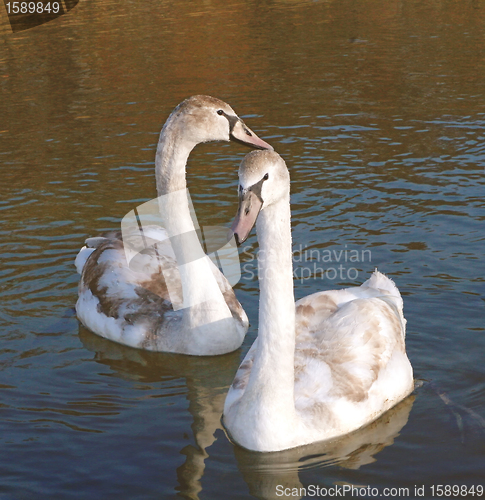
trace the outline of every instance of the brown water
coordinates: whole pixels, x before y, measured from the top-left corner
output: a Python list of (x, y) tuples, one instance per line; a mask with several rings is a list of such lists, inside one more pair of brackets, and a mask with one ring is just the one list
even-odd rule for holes
[[(163, 498), (220, 499), (277, 498), (277, 486), (308, 487), (360, 486), (402, 488), (400, 497), (419, 497), (414, 488), (424, 486), (425, 497), (432, 498), (432, 485), (483, 485), (485, 475), (484, 182), (485, 166), (485, 3), (478, 1), (313, 1), (103, 2), (82, 0), (68, 15), (33, 29), (13, 34), (4, 21), (0, 41), (0, 423), (1, 427), (0, 498)], [(153, 160), (160, 127), (174, 106), (184, 98), (195, 93), (211, 94), (229, 102), (254, 130), (284, 156), (291, 171), (296, 296), (363, 282), (375, 267), (390, 275), (402, 291), (408, 323), (407, 349), (417, 378), (425, 382), (415, 394), (372, 426), (337, 442), (274, 455), (251, 454), (231, 445), (219, 424), (224, 397), (240, 360), (256, 337), (258, 288), (252, 256), (258, 248), (254, 234), (242, 250), (243, 278), (235, 290), (252, 324), (241, 351), (211, 360), (147, 353), (117, 346), (86, 331), (74, 316), (77, 276), (72, 262), (85, 237), (116, 227), (127, 211), (155, 196)], [(236, 211), (237, 164), (247, 151), (237, 145), (216, 143), (199, 146), (191, 157), (187, 175), (200, 224), (228, 224)]]

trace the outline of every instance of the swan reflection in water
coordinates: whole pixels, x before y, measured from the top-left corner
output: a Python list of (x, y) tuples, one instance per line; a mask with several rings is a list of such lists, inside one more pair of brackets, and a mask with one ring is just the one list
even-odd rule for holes
[[(195, 444), (182, 445), (179, 453), (186, 456), (185, 463), (177, 469), (178, 486), (174, 488), (182, 498), (197, 500), (202, 489), (201, 481), (204, 474), (206, 459), (210, 457), (207, 449), (215, 442), (215, 431), (222, 429), (221, 418), (225, 397), (240, 362), (239, 351), (216, 357), (196, 357), (165, 353), (157, 353), (133, 349), (107, 340), (94, 334), (80, 325), (79, 337), (85, 348), (94, 353), (96, 361), (107, 366), (122, 378), (147, 382), (156, 382), (168, 377), (184, 379), (187, 390), (186, 397), (189, 403), (188, 409), (193, 419), (191, 427)], [(302, 488), (298, 470), (336, 465), (346, 468), (355, 469), (376, 460), (375, 455), (392, 443), (407, 422), (415, 396), (411, 395), (368, 426), (343, 437), (279, 452), (269, 453), (250, 452), (236, 445), (234, 451), (238, 467), (252, 494), (257, 498), (265, 499), (282, 498), (276, 495), (276, 487), (280, 485), (285, 488)]]
[(181, 443), (180, 454), (186, 456), (185, 463), (177, 468), (177, 477), (179, 485), (174, 487), (181, 497), (196, 500), (202, 488), (201, 483), (205, 467), (205, 461), (209, 456), (206, 450), (214, 443), (216, 430), (222, 429), (221, 418), (225, 397), (240, 362), (240, 352), (238, 351), (214, 357), (194, 356), (145, 351), (128, 347), (112, 342), (92, 333), (80, 324), (79, 337), (85, 348), (95, 353), (95, 360), (99, 363), (107, 366), (120, 378), (149, 383), (155, 383), (163, 380), (176, 378), (184, 381), (186, 387), (185, 396), (189, 403), (188, 410), (193, 419), (191, 427), (195, 444)]
[[(235, 453), (239, 469), (249, 487), (250, 493), (257, 498), (268, 500), (276, 498), (282, 498), (281, 488), (299, 489), (303, 487), (299, 477), (299, 470), (337, 465), (349, 469), (358, 469), (362, 466), (376, 461), (375, 455), (388, 446), (392, 445), (402, 429), (406, 424), (416, 396), (412, 394), (388, 411), (377, 420), (363, 428), (342, 437), (323, 442), (318, 442), (292, 449), (279, 452), (267, 453), (252, 452), (235, 445)], [(292, 494), (291, 498), (303, 498)]]

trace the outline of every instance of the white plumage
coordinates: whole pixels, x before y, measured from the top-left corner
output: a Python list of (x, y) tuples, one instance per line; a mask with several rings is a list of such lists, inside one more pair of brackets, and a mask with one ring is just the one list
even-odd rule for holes
[(275, 152), (253, 152), (245, 157), (240, 168), (240, 209), (233, 228), (240, 241), (246, 238), (254, 222), (245, 219), (258, 216), (257, 230), (260, 247), (259, 272), (261, 289), (258, 336), (242, 363), (226, 398), (223, 421), (232, 439), (245, 448), (257, 451), (278, 451), (343, 435), (370, 423), (409, 394), (414, 389), (412, 368), (405, 351), (405, 320), (402, 311), (402, 298), (395, 284), (378, 270), (360, 287), (315, 293), (294, 303), (292, 269), (289, 194), (289, 176), (285, 163)]
[[(125, 254), (125, 247), (132, 238), (141, 238), (139, 233), (116, 233), (88, 239), (76, 258), (75, 265), (81, 277), (76, 308), (78, 317), (83, 324), (94, 332), (113, 341), (142, 349), (198, 355), (214, 355), (233, 351), (241, 345), (248, 326), (247, 317), (228, 282), (207, 256), (186, 261), (187, 249), (183, 243), (172, 247), (172, 238), (184, 233), (195, 235), (186, 189), (185, 169), (188, 156), (197, 143), (215, 140), (234, 140), (255, 148), (272, 148), (247, 127), (226, 103), (208, 96), (194, 96), (181, 103), (171, 114), (161, 132), (156, 156), (155, 169), (160, 207), (164, 207), (159, 214), (165, 228), (143, 225), (143, 239), (151, 243), (136, 256), (136, 266), (130, 265)], [(191, 238), (191, 244), (202, 255), (202, 247), (197, 239)], [(183, 304), (182, 309), (172, 304)]]

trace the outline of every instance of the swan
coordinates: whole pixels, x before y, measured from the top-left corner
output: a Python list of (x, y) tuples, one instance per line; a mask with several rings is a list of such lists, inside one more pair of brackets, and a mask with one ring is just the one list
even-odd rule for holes
[(413, 372), (405, 350), (405, 320), (402, 311), (402, 298), (395, 284), (388, 278), (376, 270), (369, 279), (359, 287), (314, 293), (294, 303), (289, 194), (289, 174), (283, 159), (274, 151), (253, 151), (244, 158), (239, 169), (239, 209), (232, 228), (240, 244), (247, 238), (255, 222), (260, 247), (258, 257), (260, 288), (259, 327), (258, 335), (239, 368), (227, 395), (224, 407), (223, 422), (230, 439), (246, 449), (262, 452), (280, 451), (348, 434), (375, 420), (413, 391)]
[[(209, 96), (193, 96), (180, 103), (169, 116), (160, 134), (155, 161), (155, 170), (159, 205), (156, 209), (163, 224), (145, 226), (135, 234), (115, 233), (88, 239), (76, 258), (75, 265), (81, 276), (76, 307), (78, 319), (90, 330), (110, 340), (140, 349), (196, 355), (215, 355), (230, 352), (240, 347), (248, 327), (248, 320), (229, 283), (203, 251), (195, 232), (187, 197), (185, 168), (190, 151), (199, 143), (218, 140), (235, 141), (254, 148), (273, 148), (247, 127), (228, 104)], [(125, 254), (131, 240), (140, 235), (152, 244), (137, 256), (138, 266), (130, 266)], [(183, 233), (185, 239), (175, 239)], [(174, 308), (174, 303), (183, 305)]]

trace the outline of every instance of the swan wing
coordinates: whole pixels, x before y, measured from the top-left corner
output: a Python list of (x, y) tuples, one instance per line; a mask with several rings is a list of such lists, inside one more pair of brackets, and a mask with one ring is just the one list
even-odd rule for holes
[[(96, 242), (96, 247), (86, 249), (91, 251), (83, 266), (79, 289), (79, 297), (76, 307), (79, 319), (94, 332), (112, 340), (135, 347), (156, 350), (156, 333), (165, 325), (172, 322), (180, 322), (182, 316), (172, 309), (172, 299), (181, 300), (182, 292), (179, 279), (173, 279), (178, 271), (171, 247), (163, 241), (146, 249), (137, 256), (134, 270), (128, 265), (122, 239), (117, 237), (108, 237)], [(171, 286), (169, 293), (166, 276), (170, 279)]]
[(332, 421), (346, 432), (345, 425), (355, 428), (355, 418), (363, 418), (362, 424), (372, 420), (395, 404), (412, 390), (413, 383), (411, 366), (405, 353), (405, 320), (402, 313), (402, 299), (395, 285), (381, 273), (376, 273), (360, 287), (313, 294), (297, 302), (297, 333), (295, 355), (295, 405), (300, 411), (320, 419), (324, 413), (329, 428)]
[[(120, 233), (110, 233), (103, 236), (88, 239), (76, 258), (76, 266), (81, 275), (79, 287), (79, 298), (76, 307), (79, 319), (92, 331), (112, 340), (135, 347), (151, 350), (177, 350), (177, 345), (180, 340), (177, 336), (182, 318), (182, 310), (174, 311), (172, 302), (183, 303), (183, 296), (179, 271), (173, 250), (165, 230), (157, 226), (146, 226), (143, 231), (148, 241), (157, 242), (136, 255), (128, 265), (124, 245), (129, 241), (130, 235), (125, 234), (123, 239)], [(211, 268), (233, 317), (247, 330), (248, 320), (228, 281), (211, 261)], [(137, 233), (133, 238), (140, 238)]]
[(229, 389), (225, 402), (224, 413), (227, 414), (233, 406), (237, 406), (247, 386), (250, 376), (253, 363), (257, 350), (258, 339), (256, 338), (240, 365), (237, 371), (234, 379)]

